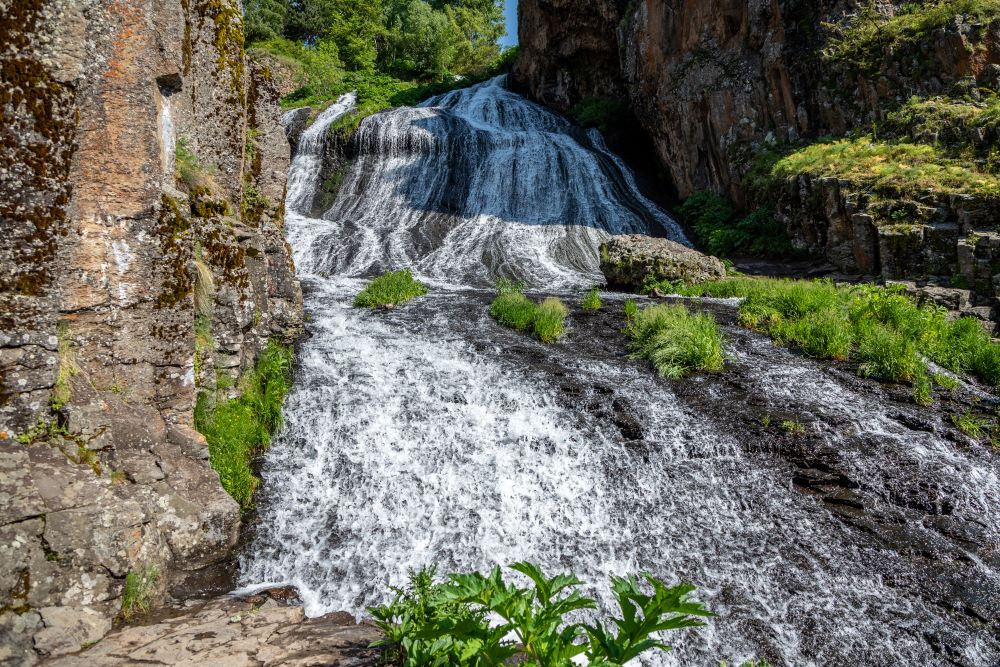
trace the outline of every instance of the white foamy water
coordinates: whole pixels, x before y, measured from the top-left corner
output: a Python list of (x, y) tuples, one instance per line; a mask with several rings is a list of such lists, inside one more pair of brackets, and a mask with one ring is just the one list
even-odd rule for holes
[[(364, 121), (359, 139), (361, 153), (335, 206), (319, 221), (305, 217), (317, 179), (321, 145), (311, 144), (293, 160), (286, 225), (303, 279), (312, 335), (302, 343), (296, 385), (285, 406), (286, 426), (266, 457), (257, 533), (242, 559), (241, 584), (290, 583), (300, 589), (310, 616), (343, 609), (358, 614), (389, 597), (388, 586), (404, 584), (408, 569), (434, 564), (443, 572), (482, 569), (527, 558), (551, 572), (575, 571), (595, 595), (606, 596), (607, 575), (649, 571), (670, 581), (689, 580), (718, 616), (705, 628), (666, 637), (678, 650), (649, 659), (648, 665), (710, 665), (767, 654), (777, 665), (993, 665), (998, 657), (997, 638), (973, 632), (899, 582), (920, 577), (912, 563), (836, 519), (820, 502), (793, 489), (787, 468), (765, 456), (746, 455), (735, 433), (689, 405), (642, 366), (581, 356), (568, 344), (544, 346), (494, 324), (486, 312), (488, 301), (476, 292), (441, 288), (390, 313), (360, 311), (349, 306), (367, 272), (407, 266), (439, 284), (483, 286), (501, 273), (542, 286), (572, 287), (597, 282), (596, 244), (608, 233), (673, 227), (670, 219), (638, 194), (630, 174), (597, 140), (492, 82), (434, 99), (423, 108), (392, 111)], [(891, 460), (878, 449), (899, 453), (908, 436), (880, 405), (844, 389), (802, 359), (786, 361), (765, 342), (763, 354), (736, 353), (734, 363), (759, 365), (756, 382), (780, 404), (830, 412), (830, 420), (853, 425), (828, 433), (830, 440), (865, 435), (868, 445), (845, 448), (854, 472), (873, 485), (891, 473)], [(956, 494), (957, 512), (997, 521), (997, 467), (929, 432), (913, 439), (920, 474), (956, 483), (963, 474), (979, 488)], [(642, 439), (631, 439), (590, 407), (596, 402), (634, 405)], [(933, 651), (926, 636), (946, 636), (955, 653), (948, 662)], [(350, 108), (350, 99), (319, 119), (326, 125)], [(537, 361), (519, 361), (509, 350), (528, 346)], [(978, 573), (996, 576), (985, 563)]]

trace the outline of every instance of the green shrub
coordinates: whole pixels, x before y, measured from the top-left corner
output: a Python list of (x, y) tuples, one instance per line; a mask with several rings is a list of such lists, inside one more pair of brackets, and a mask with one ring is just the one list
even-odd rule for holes
[(671, 379), (678, 379), (698, 371), (717, 371), (722, 369), (725, 361), (722, 335), (713, 317), (705, 313), (692, 314), (682, 304), (651, 306), (638, 311), (630, 321), (626, 331), (632, 338), (633, 357), (650, 361), (660, 374)]
[(619, 101), (603, 98), (589, 97), (583, 99), (571, 108), (568, 113), (580, 126), (587, 128), (596, 128), (603, 133), (607, 133), (611, 129), (621, 125), (628, 114), (628, 107)]
[(236, 398), (217, 402), (214, 409), (210, 408), (210, 397), (204, 393), (199, 395), (195, 412), (195, 426), (207, 438), (211, 465), (219, 474), (223, 488), (245, 509), (249, 509), (260, 480), (253, 474), (251, 462), (254, 457), (264, 452), (270, 444), (270, 437), (282, 424), (281, 409), (291, 381), (292, 349), (271, 340), (260, 354), (256, 367), (244, 375), (240, 383), (240, 395)]
[(200, 189), (218, 193), (219, 189), (214, 179), (215, 173), (215, 168), (209, 165), (202, 164), (200, 160), (185, 138), (181, 137), (176, 140), (175, 147), (175, 178), (179, 185), (189, 192)]
[(638, 315), (639, 309), (637, 302), (633, 299), (627, 299), (624, 304), (623, 308), (627, 324), (628, 323), (632, 323)]
[(794, 436), (804, 435), (805, 431), (805, 427), (798, 419), (782, 420), (782, 428), (788, 433)]
[(409, 269), (400, 271), (387, 273), (376, 278), (361, 292), (357, 295), (353, 303), (355, 307), (374, 308), (384, 306), (392, 307), (418, 297), (426, 295), (428, 291), (424, 285), (413, 278), (411, 271)]
[(152, 602), (160, 575), (159, 569), (155, 566), (150, 566), (141, 569), (129, 571), (126, 576), (122, 597), (121, 615), (124, 620), (128, 621), (139, 615), (148, 613)]
[(560, 300), (551, 297), (543, 300), (536, 308), (532, 325), (534, 335), (542, 342), (553, 342), (561, 338), (565, 331), (565, 321), (569, 310)]
[(603, 306), (603, 302), (598, 288), (593, 288), (586, 293), (581, 302), (581, 306), (585, 311), (592, 312), (599, 311)]
[(741, 255), (766, 257), (771, 256), (789, 256), (797, 254), (788, 237), (784, 225), (778, 221), (771, 208), (761, 208), (740, 219), (735, 210), (725, 199), (708, 190), (692, 194), (678, 209), (680, 215), (694, 230), (699, 241), (711, 254), (721, 256)]
[(394, 602), (370, 610), (385, 638), (372, 645), (382, 650), (385, 661), (394, 665), (483, 667), (507, 664), (517, 656), (518, 664), (528, 667), (565, 667), (577, 656), (585, 656), (591, 665), (608, 667), (622, 665), (650, 650), (669, 650), (669, 646), (654, 637), (654, 633), (703, 625), (699, 618), (713, 616), (700, 603), (690, 600), (691, 585), (668, 586), (660, 580), (645, 574), (645, 586), (634, 577), (611, 577), (612, 589), (622, 616), (613, 620), (614, 633), (600, 622), (590, 625), (568, 622), (565, 617), (579, 610), (596, 608), (596, 602), (580, 593), (581, 580), (569, 574), (546, 577), (538, 567), (529, 563), (515, 563), (509, 567), (529, 578), (532, 585), (523, 588), (505, 581), (498, 566), (488, 574), (452, 574), (447, 583), (434, 583), (434, 569), (411, 572), (409, 588), (396, 591)]
[(955, 391), (960, 386), (960, 382), (957, 378), (945, 373), (938, 373), (933, 375), (934, 384), (948, 391)]

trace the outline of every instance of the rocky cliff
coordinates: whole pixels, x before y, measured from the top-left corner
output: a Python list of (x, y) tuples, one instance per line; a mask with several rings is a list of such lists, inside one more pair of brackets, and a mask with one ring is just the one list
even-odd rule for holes
[(0, 0), (0, 531), (0, 664), (27, 664), (75, 650), (107, 633), (120, 610), (128, 573), (153, 581), (152, 601), (196, 589), (213, 566), (226, 560), (237, 539), (241, 515), (209, 464), (205, 439), (194, 430), (192, 416), (197, 392), (218, 387), (231, 394), (269, 339), (293, 340), (302, 328), (301, 295), (282, 230), (282, 205), (289, 154), (268, 69), (251, 62), (244, 54), (240, 0)]
[[(1000, 61), (1000, 23), (984, 27), (958, 18), (911, 52), (903, 49), (891, 55), (877, 72), (865, 72), (821, 58), (833, 28), (858, 10), (857, 3), (840, 0), (751, 0), (745, 3), (728, 0), (521, 0), (519, 22), (521, 53), (513, 79), (534, 98), (564, 111), (586, 98), (624, 99), (646, 129), (681, 198), (701, 189), (715, 189), (741, 201), (746, 197), (741, 184), (751, 150), (762, 145), (840, 134), (883, 116), (899, 101), (915, 95), (936, 94), (967, 75), (991, 81)], [(878, 3), (883, 14), (895, 11), (892, 3)]]
[[(991, 119), (1000, 83), (1000, 21), (993, 1), (943, 2), (918, 19), (908, 20), (897, 2), (881, 2), (868, 9), (857, 2), (792, 0), (522, 0), (520, 4), (520, 55), (513, 82), (537, 100), (566, 112), (603, 102), (623, 105), (645, 130), (667, 176), (667, 187), (682, 199), (699, 190), (713, 190), (742, 205), (774, 208), (795, 245), (825, 258), (845, 272), (963, 287), (985, 317), (997, 303), (1000, 269), (998, 162), (989, 149), (998, 125)], [(753, 180), (755, 162), (763, 154), (872, 128), (876, 138), (907, 143), (907, 158), (938, 173), (953, 169), (965, 181), (942, 186), (933, 178), (906, 182), (896, 173), (876, 187), (870, 174), (849, 174), (833, 159), (824, 170), (787, 175), (762, 195)], [(839, 43), (845, 44), (850, 57), (830, 56)], [(864, 26), (883, 26), (866, 34)]]

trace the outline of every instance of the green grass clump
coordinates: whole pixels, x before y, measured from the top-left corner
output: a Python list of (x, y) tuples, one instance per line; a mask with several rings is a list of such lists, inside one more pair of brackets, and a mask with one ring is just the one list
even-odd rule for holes
[(717, 323), (711, 315), (704, 313), (692, 314), (683, 304), (651, 306), (637, 311), (629, 319), (626, 331), (632, 338), (633, 357), (648, 360), (664, 378), (678, 379), (698, 371), (719, 371), (724, 365), (723, 337)]
[(581, 303), (583, 310), (590, 312), (595, 312), (600, 310), (603, 306), (603, 302), (598, 288), (593, 288), (586, 293)]
[(1000, 177), (973, 169), (963, 162), (949, 157), (939, 147), (909, 143), (888, 143), (876, 141), (870, 137), (861, 137), (817, 142), (795, 150), (777, 159), (764, 177), (784, 182), (805, 173), (820, 177), (836, 177), (873, 190), (893, 195), (914, 196), (927, 191), (945, 194), (963, 194), (987, 197), (1000, 197)]
[(926, 358), (954, 373), (972, 375), (994, 388), (1000, 387), (1000, 344), (994, 343), (978, 321), (970, 318), (949, 319), (944, 309), (928, 305), (918, 305), (899, 290), (871, 285), (839, 286), (827, 281), (780, 280), (741, 277), (693, 286), (675, 285), (673, 291), (684, 296), (740, 297), (744, 299), (738, 312), (738, 322), (744, 327), (768, 333), (779, 344), (797, 347), (814, 358), (857, 361), (860, 375), (888, 381), (922, 381)]
[(553, 342), (561, 338), (565, 331), (565, 321), (568, 314), (568, 308), (558, 299), (550, 297), (543, 300), (536, 308), (532, 325), (533, 334), (542, 342)]
[(400, 271), (387, 273), (376, 278), (361, 292), (357, 295), (353, 303), (355, 307), (375, 308), (382, 306), (392, 307), (410, 300), (428, 294), (428, 289), (423, 284), (413, 278), (411, 271), (409, 269)]
[(934, 31), (947, 25), (958, 16), (966, 17), (971, 22), (994, 21), (1000, 14), (1000, 0), (934, 0), (922, 4), (910, 3), (902, 5), (895, 16), (889, 17), (879, 13), (872, 4), (861, 10), (839, 37), (832, 39), (825, 56), (831, 60), (847, 62), (866, 71), (875, 71), (882, 65), (887, 48), (896, 51), (902, 47), (915, 45), (931, 36)]
[(804, 435), (805, 431), (805, 426), (798, 420), (793, 419), (791, 420), (784, 420), (781, 425), (783, 430), (794, 436)]
[(523, 284), (501, 279), (497, 286), (497, 294), (490, 306), (491, 316), (501, 324), (522, 332), (531, 330), (536, 337), (543, 342), (553, 342), (561, 338), (565, 331), (565, 321), (569, 310), (562, 302), (555, 298), (547, 298), (538, 305), (523, 294)]
[(629, 116), (627, 107), (619, 101), (603, 98), (589, 97), (583, 99), (571, 108), (568, 113), (580, 126), (588, 128), (593, 127), (605, 133), (616, 127), (620, 127)]
[(121, 610), (122, 618), (127, 621), (139, 615), (148, 613), (153, 599), (160, 574), (159, 570), (155, 565), (133, 571), (127, 573), (122, 596), (122, 605)]
[(924, 372), (919, 374), (914, 382), (913, 391), (913, 397), (915, 404), (923, 406), (929, 406), (933, 404), (933, 384), (929, 376)]
[(938, 373), (933, 375), (934, 384), (948, 391), (955, 391), (960, 385), (960, 381), (956, 378), (950, 375), (943, 373)]
[(282, 424), (281, 408), (291, 383), (292, 349), (272, 340), (260, 354), (256, 367), (241, 378), (239, 396), (234, 399), (219, 401), (212, 410), (208, 394), (203, 393), (199, 395), (195, 411), (195, 426), (207, 438), (211, 465), (219, 474), (222, 486), (245, 510), (250, 508), (259, 480), (253, 473), (251, 462), (254, 457), (266, 451), (272, 435)]
[(983, 440), (989, 435), (992, 425), (989, 420), (975, 417), (969, 411), (962, 415), (952, 415), (952, 421), (957, 428), (963, 433), (976, 440)]

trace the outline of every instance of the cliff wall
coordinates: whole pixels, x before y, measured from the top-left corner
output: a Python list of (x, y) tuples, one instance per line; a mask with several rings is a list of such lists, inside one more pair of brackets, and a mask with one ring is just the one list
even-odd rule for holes
[(26, 664), (76, 650), (106, 634), (120, 610), (127, 574), (152, 580), (152, 602), (201, 588), (213, 567), (227, 560), (239, 533), (240, 513), (209, 464), (205, 439), (192, 428), (197, 392), (232, 394), (268, 339), (294, 340), (302, 326), (301, 294), (282, 231), (282, 206), (289, 152), (269, 71), (245, 57), (240, 0), (0, 0), (0, 483), (0, 664)]

